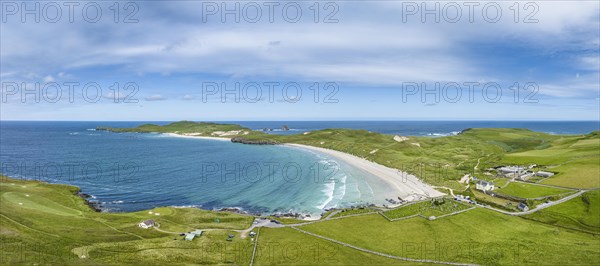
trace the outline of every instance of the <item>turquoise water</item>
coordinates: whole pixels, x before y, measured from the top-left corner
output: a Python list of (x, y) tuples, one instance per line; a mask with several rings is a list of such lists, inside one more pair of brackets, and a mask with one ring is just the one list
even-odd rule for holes
[[(114, 133), (92, 130), (98, 126), (133, 127), (144, 122), (34, 122), (0, 121), (0, 172), (10, 176), (77, 185), (86, 193), (92, 195), (105, 211), (135, 211), (161, 206), (193, 206), (209, 209), (228, 207), (238, 207), (251, 213), (299, 212), (314, 216), (321, 213), (322, 209), (367, 203), (386, 204), (379, 194), (389, 188), (375, 177), (350, 165), (322, 154), (300, 149), (280, 146), (261, 146), (237, 144), (220, 141), (174, 137), (158, 134)], [(587, 133), (598, 129), (598, 122), (570, 122), (458, 121), (374, 121), (296, 122), (242, 122), (251, 129), (274, 128), (287, 124), (293, 131), (277, 132), (286, 134), (331, 127), (364, 128), (373, 131), (391, 134), (433, 136), (450, 135), (468, 127), (522, 127), (544, 132), (559, 133)]]
[(10, 176), (44, 180), (49, 182), (72, 184), (81, 187), (83, 192), (92, 195), (105, 211), (135, 211), (161, 206), (193, 206), (209, 209), (217, 209), (225, 207), (237, 207), (252, 213), (297, 212), (317, 216), (326, 208), (353, 205), (359, 203), (385, 203), (376, 197), (377, 189), (384, 187), (376, 177), (325, 155), (294, 147), (247, 145), (215, 140), (175, 137), (162, 134), (115, 133), (92, 130), (99, 125), (129, 126), (121, 123), (74, 122), (2, 122), (2, 139), (0, 159), (2, 172)]

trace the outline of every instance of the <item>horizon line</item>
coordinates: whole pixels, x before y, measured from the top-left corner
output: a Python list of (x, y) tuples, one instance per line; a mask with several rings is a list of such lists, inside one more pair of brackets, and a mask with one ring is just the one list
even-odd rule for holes
[(186, 119), (178, 120), (37, 120), (33, 119), (29, 120), (15, 119), (0, 119), (0, 122), (178, 122), (182, 121), (199, 122), (419, 122), (423, 121), (436, 122), (596, 122), (600, 123), (600, 120), (562, 120), (540, 119), (461, 119), (388, 119), (358, 120), (282, 120), (277, 119), (275, 120), (242, 120), (238, 119), (226, 120), (213, 120), (209, 119), (205, 120), (190, 120)]

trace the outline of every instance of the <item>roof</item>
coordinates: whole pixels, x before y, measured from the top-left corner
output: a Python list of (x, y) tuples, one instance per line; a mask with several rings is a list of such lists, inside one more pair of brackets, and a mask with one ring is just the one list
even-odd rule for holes
[(197, 235), (200, 236), (203, 234), (203, 230), (194, 230), (196, 231), (192, 231), (191, 234)]
[(479, 180), (478, 179), (477, 184), (485, 186), (490, 185), (494, 185), (494, 183), (493, 182), (489, 182), (484, 180)]
[(155, 220), (154, 220), (150, 219), (152, 220), (147, 220), (143, 222), (144, 224), (150, 226), (148, 225), (153, 225), (155, 224)]
[(518, 166), (505, 166), (498, 168), (498, 170), (508, 172), (516, 172), (524, 170), (524, 167)]
[(540, 175), (554, 175), (554, 173), (550, 172), (542, 171), (538, 171), (537, 174)]
[(186, 240), (193, 240), (196, 235), (192, 233), (188, 233), (190, 234), (186, 234), (185, 239)]

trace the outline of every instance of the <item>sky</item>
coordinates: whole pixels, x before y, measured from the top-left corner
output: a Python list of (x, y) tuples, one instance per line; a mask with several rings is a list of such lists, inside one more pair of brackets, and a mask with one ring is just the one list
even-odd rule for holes
[(1, 3), (0, 40), (1, 120), (141, 120), (145, 121), (206, 120), (210, 121), (243, 120), (600, 120), (600, 7), (598, 1), (511, 1), (461, 2), (415, 1), (288, 1), (284, 2), (218, 1), (100, 1), (93, 2), (7, 1)]

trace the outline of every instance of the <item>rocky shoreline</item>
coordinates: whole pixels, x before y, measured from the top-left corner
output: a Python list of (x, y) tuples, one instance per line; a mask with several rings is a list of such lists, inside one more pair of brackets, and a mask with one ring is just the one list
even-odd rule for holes
[(257, 217), (267, 216), (271, 216), (277, 218), (285, 218), (306, 219), (312, 219), (312, 216), (310, 214), (306, 214), (294, 212), (281, 212), (265, 213), (259, 212), (251, 213), (240, 208), (236, 207), (226, 207), (222, 208), (216, 208), (212, 211), (228, 212), (240, 214), (245, 215), (249, 215)]
[(96, 212), (102, 212), (102, 210), (99, 205), (98, 202), (91, 201), (90, 198), (92, 198), (92, 196), (88, 194), (84, 193), (80, 192), (82, 191), (78, 191), (77, 190), (76, 195), (85, 200), (86, 204), (87, 205), (93, 210)]
[(281, 144), (280, 142), (273, 140), (251, 140), (240, 137), (235, 137), (231, 139), (231, 142), (236, 143), (248, 144), (255, 145), (277, 145)]

